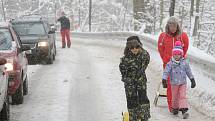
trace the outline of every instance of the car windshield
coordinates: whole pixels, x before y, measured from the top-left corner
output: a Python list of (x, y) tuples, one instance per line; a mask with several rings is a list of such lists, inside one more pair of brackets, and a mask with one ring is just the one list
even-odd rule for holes
[(18, 34), (22, 36), (25, 35), (45, 35), (46, 33), (44, 27), (42, 23), (35, 23), (31, 22), (33, 23), (18, 23), (14, 24), (14, 28), (17, 32)]
[(6, 29), (0, 28), (0, 50), (11, 50), (12, 48), (12, 38), (10, 33), (8, 29)]

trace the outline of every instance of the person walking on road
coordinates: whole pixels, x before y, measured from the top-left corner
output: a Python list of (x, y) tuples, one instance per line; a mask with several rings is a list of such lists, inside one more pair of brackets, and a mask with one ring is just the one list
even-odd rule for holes
[(196, 85), (196, 83), (189, 64), (188, 60), (186, 60), (183, 56), (183, 49), (180, 41), (177, 41), (173, 50), (173, 56), (169, 62), (167, 64), (165, 69), (163, 73), (163, 77), (162, 82), (165, 87), (167, 86), (167, 79), (169, 75), (171, 80), (170, 85), (171, 83), (172, 97), (172, 111), (173, 115), (177, 115), (179, 111), (181, 111), (183, 116), (183, 119), (187, 119), (189, 117), (188, 110), (188, 104), (186, 96), (186, 89), (187, 85), (186, 76), (188, 76), (191, 81), (191, 88), (194, 88)]
[(147, 121), (151, 117), (150, 112), (150, 102), (147, 96), (147, 80), (145, 72), (150, 61), (150, 56), (148, 52), (144, 49), (141, 46), (140, 42), (135, 38), (131, 38), (127, 41), (126, 46), (124, 51), (124, 55), (121, 59), (119, 66), (120, 71), (122, 76), (122, 80), (124, 83), (125, 90), (127, 102), (127, 106), (129, 114), (129, 120), (132, 121), (139, 121), (137, 120), (143, 121)]
[(61, 15), (61, 17), (56, 20), (59, 21), (61, 24), (61, 31), (60, 29), (62, 40), (62, 48), (65, 48), (66, 44), (69, 49), (71, 45), (70, 34), (70, 22), (69, 17), (68, 19), (65, 15), (65, 12), (62, 12)]

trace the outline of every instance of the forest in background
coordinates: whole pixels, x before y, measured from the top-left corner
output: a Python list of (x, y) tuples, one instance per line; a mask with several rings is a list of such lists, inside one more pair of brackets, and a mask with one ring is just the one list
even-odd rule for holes
[[(55, 23), (56, 19), (59, 17), (61, 12), (65, 11), (67, 16), (69, 17), (72, 23), (71, 27), (73, 31), (84, 32), (89, 32), (89, 18), (91, 18), (91, 32), (102, 32), (125, 31), (137, 31), (140, 33), (147, 33), (156, 35), (162, 32), (168, 17), (173, 15), (178, 17), (183, 30), (187, 32), (189, 36), (193, 38), (193, 45), (211, 55), (215, 56), (215, 38), (214, 34), (215, 30), (215, 1), (211, 0), (1, 0), (1, 11), (0, 17), (1, 21), (8, 20), (28, 14), (39, 14), (45, 16), (49, 19), (51, 23)], [(91, 13), (89, 16), (90, 1), (92, 1), (91, 9)]]

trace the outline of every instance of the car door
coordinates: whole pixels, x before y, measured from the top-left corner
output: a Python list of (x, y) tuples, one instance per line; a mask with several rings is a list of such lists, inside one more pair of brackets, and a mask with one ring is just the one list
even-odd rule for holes
[(13, 39), (16, 44), (17, 48), (15, 49), (17, 49), (17, 53), (18, 63), (20, 67), (20, 71), (23, 71), (24, 75), (23, 74), (24, 77), (24, 79), (27, 74), (27, 64), (28, 66), (27, 59), (25, 54), (26, 53), (22, 51), (21, 41), (14, 30), (11, 28), (11, 32)]

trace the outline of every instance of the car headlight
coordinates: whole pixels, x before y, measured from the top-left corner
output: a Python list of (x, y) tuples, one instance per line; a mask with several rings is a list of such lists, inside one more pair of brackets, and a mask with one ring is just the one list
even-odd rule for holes
[(43, 47), (48, 46), (48, 42), (39, 42), (38, 45), (39, 47)]
[(7, 59), (7, 63), (5, 65), (6, 71), (13, 71), (14, 69), (13, 63), (13, 59)]

